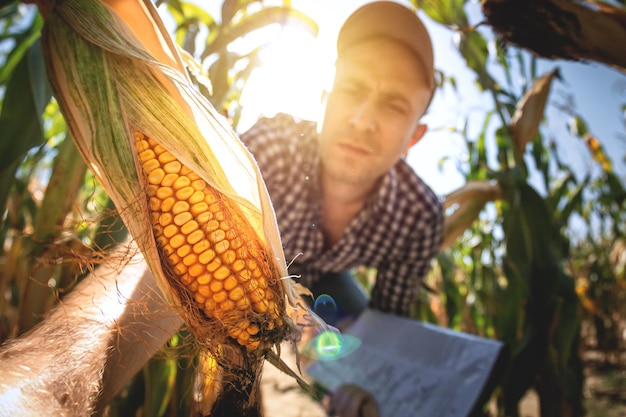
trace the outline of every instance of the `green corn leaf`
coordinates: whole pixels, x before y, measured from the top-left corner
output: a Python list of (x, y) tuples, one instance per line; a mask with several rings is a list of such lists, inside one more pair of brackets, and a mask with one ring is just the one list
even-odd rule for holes
[(144, 417), (161, 417), (165, 415), (176, 381), (178, 366), (176, 360), (171, 358), (152, 358), (143, 369), (145, 385)]
[(422, 10), (432, 19), (437, 22), (450, 27), (459, 28), (465, 28), (469, 26), (467, 17), (464, 11), (464, 5), (467, 0), (417, 0), (415, 1)]
[(37, 41), (32, 45), (19, 62), (12, 74), (7, 86), (0, 115), (0, 173), (16, 162), (21, 160), (29, 149), (41, 145), (45, 140), (41, 117), (51, 97), (51, 92), (46, 77), (40, 42)]

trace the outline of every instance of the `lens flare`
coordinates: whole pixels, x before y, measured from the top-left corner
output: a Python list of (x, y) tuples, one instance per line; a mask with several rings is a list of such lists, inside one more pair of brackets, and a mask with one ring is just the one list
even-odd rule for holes
[(326, 294), (323, 294), (316, 298), (313, 304), (313, 311), (321, 318), (328, 323), (335, 323), (338, 317), (338, 307), (336, 302), (331, 296)]
[(342, 358), (354, 352), (361, 344), (360, 340), (348, 334), (341, 334), (337, 329), (330, 327), (322, 331), (314, 338), (307, 342), (302, 351), (303, 354), (312, 359), (323, 361), (330, 361)]
[(330, 357), (335, 358), (341, 351), (342, 345), (342, 341), (341, 336), (337, 333), (333, 331), (327, 330), (318, 335), (315, 340), (316, 350), (319, 356), (323, 358)]

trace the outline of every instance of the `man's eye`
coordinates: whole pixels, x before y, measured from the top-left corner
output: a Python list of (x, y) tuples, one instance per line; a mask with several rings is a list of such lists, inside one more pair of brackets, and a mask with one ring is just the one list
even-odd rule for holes
[(406, 110), (405, 106), (393, 102), (385, 103), (385, 107), (388, 111), (399, 114), (405, 114)]
[(339, 92), (345, 95), (352, 96), (356, 96), (358, 93), (358, 89), (352, 86), (347, 85), (345, 86), (340, 86), (338, 89)]

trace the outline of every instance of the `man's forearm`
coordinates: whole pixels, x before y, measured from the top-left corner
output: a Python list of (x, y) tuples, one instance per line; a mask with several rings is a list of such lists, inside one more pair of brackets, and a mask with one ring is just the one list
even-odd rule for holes
[(181, 319), (168, 308), (141, 256), (137, 255), (131, 259), (111, 260), (82, 281), (41, 324), (27, 334), (9, 343), (0, 350), (0, 416), (52, 415), (59, 416), (88, 416), (100, 411), (127, 384), (130, 379), (182, 324)]

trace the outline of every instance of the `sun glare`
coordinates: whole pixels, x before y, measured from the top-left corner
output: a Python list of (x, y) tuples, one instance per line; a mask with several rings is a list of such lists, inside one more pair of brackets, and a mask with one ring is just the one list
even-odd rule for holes
[(321, 48), (318, 39), (298, 28), (285, 27), (281, 29), (279, 34), (261, 54), (262, 66), (253, 71), (241, 96), (241, 103), (243, 107), (243, 114), (238, 128), (245, 130), (260, 116), (272, 116), (277, 113), (282, 112), (308, 120), (317, 120), (320, 112), (322, 93), (332, 75), (334, 57), (332, 55), (335, 51)]

